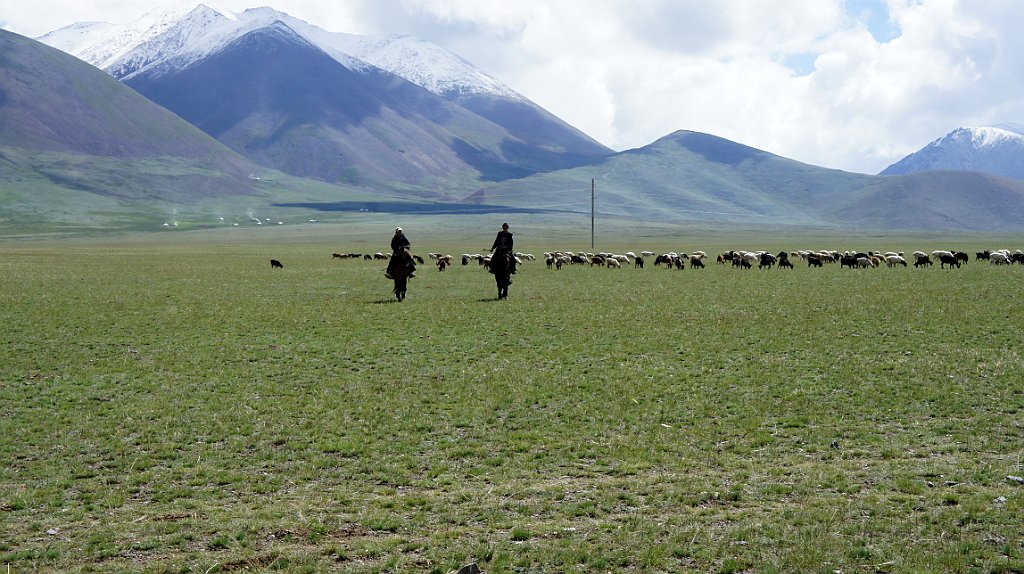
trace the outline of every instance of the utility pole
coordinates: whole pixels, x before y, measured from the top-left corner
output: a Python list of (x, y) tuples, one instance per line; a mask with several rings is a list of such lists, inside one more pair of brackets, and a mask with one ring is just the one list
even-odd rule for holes
[(595, 248), (595, 209), (596, 187), (595, 181), (596, 180), (592, 179), (592, 199), (591, 236), (591, 249), (594, 250)]

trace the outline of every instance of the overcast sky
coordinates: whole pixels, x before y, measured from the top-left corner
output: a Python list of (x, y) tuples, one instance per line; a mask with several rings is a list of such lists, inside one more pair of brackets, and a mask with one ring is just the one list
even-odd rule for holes
[[(1024, 122), (1024, 11), (1018, 0), (506, 0), (221, 0), (207, 4), (235, 12), (263, 4), (333, 32), (416, 35), (445, 47), (616, 151), (639, 147), (680, 129), (706, 132), (806, 163), (873, 174), (957, 127)], [(131, 22), (152, 9), (174, 5), (175, 1), (123, 0), (1, 0), (0, 27), (34, 38), (77, 21)]]

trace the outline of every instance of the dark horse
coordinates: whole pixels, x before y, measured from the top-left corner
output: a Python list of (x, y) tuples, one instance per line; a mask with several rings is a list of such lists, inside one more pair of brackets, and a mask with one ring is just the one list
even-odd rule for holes
[(498, 290), (498, 300), (503, 299), (508, 297), (508, 288), (511, 283), (511, 273), (513, 262), (513, 253), (506, 251), (498, 251), (492, 257), (490, 263), (490, 271), (495, 277), (496, 283)]
[(404, 249), (393, 255), (396, 259), (392, 273), (392, 278), (394, 282), (394, 287), (393, 291), (399, 303), (404, 300), (406, 296), (409, 275), (413, 272), (412, 257), (408, 251)]

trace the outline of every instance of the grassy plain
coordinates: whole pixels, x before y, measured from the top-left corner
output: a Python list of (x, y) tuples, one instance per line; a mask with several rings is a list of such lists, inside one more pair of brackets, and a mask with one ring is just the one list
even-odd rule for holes
[[(1024, 486), (1006, 477), (1024, 475), (1023, 270), (972, 262), (964, 268), (737, 270), (712, 264), (705, 270), (571, 268), (549, 272), (541, 261), (523, 265), (507, 301), (496, 302), (493, 278), (476, 266), (420, 270), (404, 303), (393, 303), (379, 263), (331, 260), (331, 251), (380, 251), (390, 235), (382, 225), (142, 236), (113, 241), (11, 242), (0, 247), (0, 566), (10, 571), (283, 572), (447, 572), (474, 561), (489, 572), (1024, 572)], [(604, 248), (617, 251), (829, 248), (930, 250), (950, 243), (926, 237), (677, 237), (643, 226)], [(417, 252), (477, 252), (489, 245), (493, 232), (456, 237), (438, 232), (411, 234)], [(588, 247), (576, 231), (534, 228), (514, 225), (523, 251)], [(988, 238), (958, 238), (955, 247), (971, 250), (1016, 245)], [(269, 257), (282, 260), (284, 270), (270, 270)]]

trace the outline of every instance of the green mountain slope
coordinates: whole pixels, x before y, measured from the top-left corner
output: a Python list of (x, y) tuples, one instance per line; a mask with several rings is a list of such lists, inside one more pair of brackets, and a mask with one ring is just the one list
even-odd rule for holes
[(1024, 183), (974, 172), (943, 172), (896, 176), (876, 176), (852, 173), (808, 165), (707, 134), (679, 130), (645, 147), (620, 153), (592, 165), (483, 188), (466, 198), (467, 202), (529, 208), (590, 212), (591, 179), (597, 184), (596, 210), (601, 213), (641, 218), (774, 225), (804, 225), (868, 229), (1024, 232)]
[(795, 224), (828, 224), (827, 210), (837, 199), (872, 182), (873, 177), (807, 165), (702, 133), (678, 131), (645, 147), (620, 153), (593, 165), (484, 188), (466, 199), (473, 202), (577, 210), (590, 210), (590, 180), (595, 179), (598, 190), (598, 210), (603, 213), (668, 219)]
[(173, 218), (196, 222), (252, 218), (245, 215), (282, 201), (362, 199), (373, 197), (368, 192), (288, 177), (257, 166), (167, 110), (155, 104), (99, 70), (64, 53), (27, 38), (0, 29), (0, 226), (16, 229), (152, 228)]

